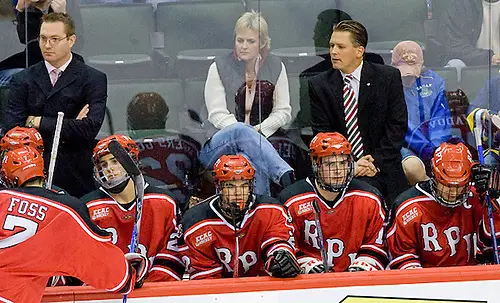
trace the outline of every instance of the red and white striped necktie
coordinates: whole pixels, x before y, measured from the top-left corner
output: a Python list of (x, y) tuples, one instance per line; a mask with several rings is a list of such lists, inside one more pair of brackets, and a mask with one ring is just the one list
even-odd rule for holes
[(343, 97), (344, 101), (344, 108), (348, 139), (352, 146), (352, 154), (356, 160), (363, 156), (363, 146), (361, 134), (359, 130), (358, 119), (358, 103), (353, 89), (351, 85), (351, 82), (353, 78), (352, 74), (347, 74), (344, 79)]

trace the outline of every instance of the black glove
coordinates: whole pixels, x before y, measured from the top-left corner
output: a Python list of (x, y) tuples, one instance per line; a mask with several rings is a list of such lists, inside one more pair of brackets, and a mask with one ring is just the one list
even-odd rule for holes
[(271, 276), (281, 278), (295, 277), (299, 274), (301, 270), (297, 260), (295, 256), (287, 250), (283, 249), (276, 250), (271, 257), (270, 256), (266, 262), (266, 270)]
[(135, 270), (136, 275), (135, 284), (135, 288), (139, 288), (142, 287), (144, 281), (149, 269), (149, 259), (145, 256), (139, 253), (127, 253), (126, 252), (125, 257), (127, 260)]
[(489, 189), (491, 180), (492, 171), (492, 167), (487, 165), (479, 165), (479, 164), (472, 167), (472, 180), (474, 183), (475, 188), (477, 193), (482, 194), (486, 192)]

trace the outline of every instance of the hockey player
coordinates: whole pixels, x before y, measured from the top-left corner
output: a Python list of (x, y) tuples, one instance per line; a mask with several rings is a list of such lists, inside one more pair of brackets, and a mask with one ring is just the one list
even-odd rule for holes
[(7, 152), (2, 162), (1, 174), (4, 182), (11, 188), (0, 190), (0, 254), (0, 302), (40, 302), (49, 277), (59, 275), (74, 276), (95, 287), (129, 294), (135, 282), (141, 280), (145, 275), (147, 267), (147, 259), (135, 253), (125, 254), (111, 243), (111, 237), (92, 223), (82, 202), (68, 195), (62, 195), (43, 188), (44, 174), (44, 164), (41, 155), (32, 147), (24, 146), (17, 149)]
[[(124, 252), (128, 252), (136, 214), (136, 194), (134, 182), (121, 165), (109, 151), (109, 143), (115, 140), (127, 151), (134, 161), (138, 161), (139, 149), (131, 138), (121, 135), (112, 135), (99, 141), (93, 152), (94, 176), (101, 187), (81, 198), (86, 204), (91, 218), (98, 226), (113, 234), (113, 242)], [(143, 203), (141, 226), (138, 246), (140, 253), (152, 260), (152, 267), (149, 271), (147, 281), (169, 281), (180, 280), (184, 271), (184, 265), (178, 257), (177, 251), (178, 223), (176, 202), (169, 193), (149, 185), (146, 183), (145, 193)]]
[(387, 240), (389, 251), (393, 259), (388, 266), (393, 269), (407, 269), (427, 267), (456, 266), (475, 264), (473, 236), (479, 225), (484, 209), (480, 204), (478, 195), (471, 189), (471, 179), (472, 157), (466, 146), (462, 143), (455, 144), (447, 143), (442, 143), (435, 152), (432, 161), (432, 176), (430, 180), (418, 183), (412, 188), (401, 194), (396, 200), (393, 210), (393, 215), (387, 234)]
[(213, 172), (217, 190), (217, 195), (198, 205), (188, 210), (183, 218), (184, 240), (188, 247), (186, 254), (189, 265), (190, 279), (199, 279), (229, 277), (245, 277), (263, 275), (269, 275), (277, 277), (295, 277), (300, 271), (291, 239), (293, 228), (288, 221), (288, 217), (283, 207), (274, 198), (253, 194), (253, 185), (255, 172), (249, 161), (241, 155), (224, 156), (219, 158), (214, 165)]
[[(324, 262), (328, 267), (327, 271), (364, 271), (383, 270), (386, 264), (387, 256), (383, 240), (385, 215), (380, 194), (376, 189), (368, 184), (353, 178), (354, 172), (354, 162), (351, 152), (351, 144), (340, 133), (318, 133), (310, 143), (310, 155), (313, 167), (313, 176), (304, 179), (293, 184), (282, 191), (279, 198), (288, 210), (295, 228), (295, 235), (296, 245), (299, 251), (297, 255), (303, 274), (325, 272)], [(319, 206), (319, 218), (320, 226), (316, 226), (314, 203)], [(325, 249), (326, 260), (322, 259), (320, 247)], [(322, 229), (323, 244), (321, 240), (319, 229)]]

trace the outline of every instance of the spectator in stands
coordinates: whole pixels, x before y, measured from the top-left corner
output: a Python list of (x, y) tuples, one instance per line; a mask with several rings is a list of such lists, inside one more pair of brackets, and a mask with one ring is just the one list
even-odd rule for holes
[(95, 138), (99, 131), (104, 119), (107, 95), (107, 80), (106, 75), (76, 60), (72, 55), (71, 50), (76, 40), (73, 21), (67, 14), (59, 13), (51, 13), (44, 16), (40, 32), (40, 45), (44, 60), (15, 75), (12, 80), (6, 108), (5, 121), (6, 130), (18, 126), (36, 127), (43, 137), (45, 149), (44, 157), (48, 166), (56, 122), (57, 114), (60, 110), (65, 114), (62, 129), (57, 161), (54, 176), (54, 184), (64, 189), (70, 194), (78, 197), (93, 190), (95, 186), (92, 176), (92, 165), (91, 161), (92, 149), (95, 144)]
[[(331, 68), (331, 63), (330, 54), (328, 50), (333, 28), (337, 23), (343, 20), (352, 20), (351, 16), (341, 10), (335, 9), (329, 9), (320, 13), (317, 18), (317, 22), (314, 29), (314, 34), (313, 38), (317, 56), (323, 58), (324, 60), (305, 70), (299, 75), (300, 83), (300, 109), (294, 122), (295, 125), (301, 128), (311, 126), (310, 105), (308, 87), (308, 80), (319, 73), (327, 71)], [(374, 53), (365, 53), (365, 60), (375, 63), (384, 64), (383, 58), (379, 55)]]
[[(208, 119), (219, 132), (204, 146), (200, 155), (200, 161), (206, 167), (211, 168), (220, 155), (239, 152), (245, 153), (256, 170), (256, 193), (269, 195), (269, 177), (275, 182), (285, 186), (293, 182), (293, 170), (276, 152), (272, 146), (265, 138), (270, 137), (291, 120), (291, 110), (287, 76), (285, 67), (279, 59), (269, 53), (270, 41), (267, 22), (258, 12), (245, 12), (238, 20), (235, 27), (235, 49), (224, 56), (217, 58), (210, 67), (205, 87), (205, 100), (208, 112)], [(236, 144), (231, 148), (228, 144)], [(239, 149), (235, 149), (237, 144)]]
[(330, 42), (330, 54), (333, 68), (312, 78), (309, 82), (309, 92), (311, 103), (312, 126), (314, 135), (320, 132), (338, 132), (347, 138), (353, 147), (352, 152), (357, 162), (355, 175), (379, 189), (389, 202), (393, 202), (398, 195), (405, 190), (408, 186), (401, 164), (401, 150), (408, 125), (407, 113), (400, 73), (396, 68), (372, 63), (364, 60), (364, 53), (368, 40), (368, 35), (364, 26), (357, 21), (345, 20), (335, 25)]
[[(144, 173), (148, 176), (160, 181), (164, 182), (180, 203), (180, 209), (184, 212), (186, 202), (199, 186), (199, 169), (198, 154), (201, 148), (200, 143), (190, 137), (173, 130), (165, 129), (169, 111), (169, 107), (161, 95), (155, 92), (143, 92), (136, 94), (127, 107), (127, 123), (130, 135), (135, 141), (140, 151), (139, 157)], [(158, 187), (163, 187), (162, 185), (154, 184)]]
[[(0, 62), (0, 70), (17, 69), (26, 67), (26, 52), (28, 52), (28, 67), (44, 60), (42, 54), (39, 44), (37, 40), (40, 34), (41, 18), (48, 13), (53, 12), (65, 13), (68, 12), (73, 18), (76, 25), (78, 37), (72, 50), (75, 51), (81, 51), (83, 44), (83, 25), (79, 8), (79, 0), (73, 0), (69, 1), (63, 0), (42, 0), (38, 1), (26, 0), (18, 0), (15, 7), (17, 27), (17, 32), (20, 43), (25, 44), (27, 49), (10, 57)], [(28, 19), (27, 34), (27, 42), (26, 38), (25, 6), (27, 6)], [(74, 53), (73, 56), (82, 62), (85, 60), (79, 55)]]
[(403, 169), (409, 182), (413, 185), (421, 181), (427, 180), (426, 167), (430, 167), (430, 161), (436, 148), (451, 137), (451, 118), (445, 94), (445, 82), (438, 74), (431, 70), (422, 72), (423, 64), (423, 52), (420, 46), (414, 41), (403, 41), (396, 45), (392, 53), (392, 65), (400, 69), (403, 85), (408, 114), (408, 127), (405, 143), (401, 151)]
[(471, 66), (477, 65), (500, 64), (500, 26), (499, 22), (500, 10), (500, 4), (499, 0), (455, 0), (447, 8), (444, 15), (442, 30), (443, 38), (447, 47), (446, 52), (446, 60), (454, 60), (447, 64), (453, 66), (462, 67), (466, 65)]
[[(216, 128), (221, 129), (239, 121), (252, 125), (257, 132), (261, 133), (266, 137), (273, 135), (279, 128), (287, 124), (291, 118), (291, 110), (287, 75), (284, 64), (276, 57), (269, 53), (271, 39), (268, 35), (268, 25), (264, 18), (258, 12), (247, 12), (238, 19), (235, 28), (235, 46), (233, 51), (222, 57), (217, 58), (210, 67), (205, 87), (205, 100), (208, 112), (208, 119)], [(235, 106), (234, 114), (231, 108)]]
[[(486, 148), (484, 150), (485, 163), (493, 165), (500, 163), (500, 126), (498, 122), (500, 111), (500, 77), (498, 76), (487, 80), (484, 86), (479, 92), (473, 102), (469, 104), (467, 120), (471, 131), (479, 124), (483, 127), (482, 140)], [(491, 138), (489, 129), (491, 125)]]

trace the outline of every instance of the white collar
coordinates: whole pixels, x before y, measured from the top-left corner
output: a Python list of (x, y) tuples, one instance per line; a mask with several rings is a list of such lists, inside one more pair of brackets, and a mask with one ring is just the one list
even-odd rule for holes
[(44, 61), (46, 68), (49, 74), (54, 70), (57, 69), (61, 72), (64, 72), (67, 67), (68, 67), (71, 62), (73, 57), (71, 52), (68, 61), (59, 68), (54, 67), (54, 66), (47, 61), (45, 59)]
[[(356, 79), (359, 83), (360, 81), (362, 68), (363, 66), (363, 61), (361, 61), (361, 63), (351, 74), (355, 80)], [(343, 80), (347, 74), (341, 71), (340, 70)]]

